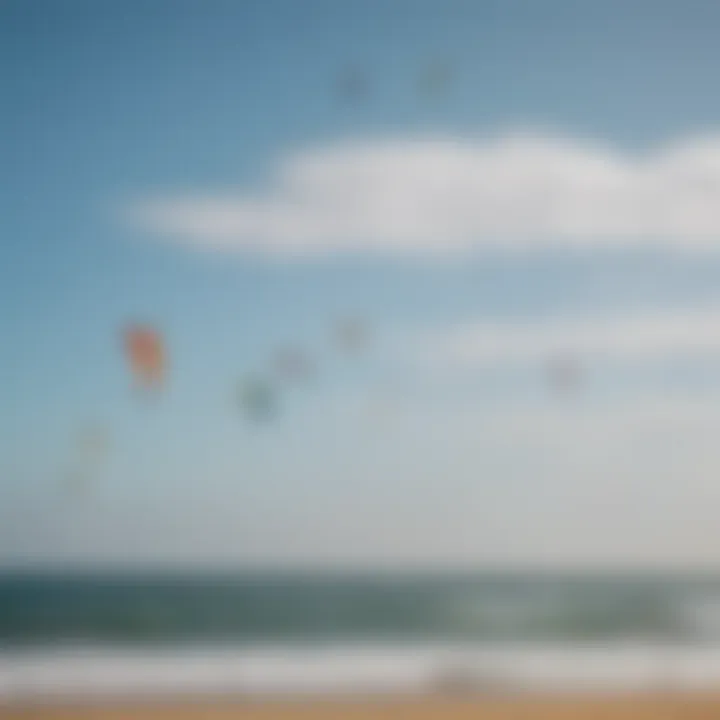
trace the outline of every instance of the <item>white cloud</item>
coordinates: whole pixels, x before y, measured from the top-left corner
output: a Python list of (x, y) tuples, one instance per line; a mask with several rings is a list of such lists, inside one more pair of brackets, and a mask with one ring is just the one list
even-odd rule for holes
[(720, 245), (720, 136), (687, 139), (644, 154), (629, 154), (601, 145), (538, 134), (515, 134), (471, 139), (431, 138), (371, 140), (330, 144), (288, 156), (273, 168), (269, 186), (253, 193), (239, 191), (222, 194), (155, 197), (133, 206), (133, 220), (152, 231), (203, 249), (252, 251), (270, 254), (299, 254), (353, 252), (448, 252), (490, 247), (520, 248), (650, 243), (699, 248)]
[(424, 361), (445, 366), (485, 366), (542, 361), (554, 356), (567, 353), (584, 358), (629, 362), (686, 356), (700, 356), (720, 353), (720, 307), (707, 307), (687, 310), (658, 311), (611, 317), (592, 317), (568, 319), (539, 319), (531, 322), (481, 321), (425, 333), (412, 343)]

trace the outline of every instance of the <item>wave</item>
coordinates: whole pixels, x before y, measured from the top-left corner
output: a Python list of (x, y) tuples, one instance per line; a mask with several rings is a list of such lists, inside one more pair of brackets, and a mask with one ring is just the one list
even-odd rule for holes
[(67, 648), (6, 651), (0, 654), (0, 697), (3, 701), (80, 699), (141, 696), (225, 694), (248, 696), (288, 696), (348, 694), (419, 693), (453, 689), (476, 691), (604, 691), (678, 688), (683, 689), (717, 689), (720, 685), (720, 647), (690, 647), (629, 643), (612, 645), (470, 645), (424, 644), (386, 646), (357, 644), (319, 647), (266, 645), (249, 648)]

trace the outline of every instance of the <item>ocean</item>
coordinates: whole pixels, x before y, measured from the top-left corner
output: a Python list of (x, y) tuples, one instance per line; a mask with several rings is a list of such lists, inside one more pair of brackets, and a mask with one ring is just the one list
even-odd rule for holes
[(0, 575), (0, 698), (111, 695), (133, 693), (270, 693), (415, 691), (446, 686), (532, 688), (720, 687), (720, 576), (635, 576), (478, 573), (474, 575), (424, 574), (329, 575), (248, 573), (232, 575), (38, 575), (20, 573)]

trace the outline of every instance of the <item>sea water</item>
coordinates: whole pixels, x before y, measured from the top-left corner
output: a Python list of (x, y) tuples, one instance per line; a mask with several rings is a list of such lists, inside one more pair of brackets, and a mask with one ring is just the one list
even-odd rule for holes
[(0, 577), (0, 699), (191, 693), (268, 694), (418, 692), (454, 684), (487, 690), (513, 690), (720, 688), (720, 577), (573, 575), (479, 573), (474, 575), (406, 574), (323, 575), (246, 573), (231, 575), (51, 575), (7, 574)]

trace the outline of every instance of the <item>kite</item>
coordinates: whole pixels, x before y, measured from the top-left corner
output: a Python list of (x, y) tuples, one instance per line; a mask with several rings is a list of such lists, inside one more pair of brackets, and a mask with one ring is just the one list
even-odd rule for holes
[(301, 382), (312, 379), (316, 371), (315, 364), (303, 351), (292, 348), (282, 348), (275, 353), (274, 362), (276, 371), (282, 376), (294, 382)]
[(313, 366), (310, 360), (302, 351), (291, 348), (282, 348), (276, 354), (274, 360), (275, 367), (279, 374), (295, 381), (308, 379), (314, 372)]
[(276, 403), (275, 394), (270, 384), (259, 378), (254, 377), (243, 381), (240, 385), (238, 393), (238, 399), (241, 406), (247, 415), (253, 419), (260, 420), (267, 420), (273, 417), (276, 411)]
[(335, 337), (340, 347), (344, 350), (350, 352), (355, 352), (362, 349), (367, 345), (368, 339), (368, 333), (366, 328), (360, 320), (356, 319), (347, 319), (337, 324), (335, 331)]
[(147, 389), (160, 386), (164, 379), (166, 371), (166, 356), (162, 339), (158, 332), (150, 327), (142, 325), (133, 325), (124, 330), (124, 346), (129, 366), (137, 384)]

